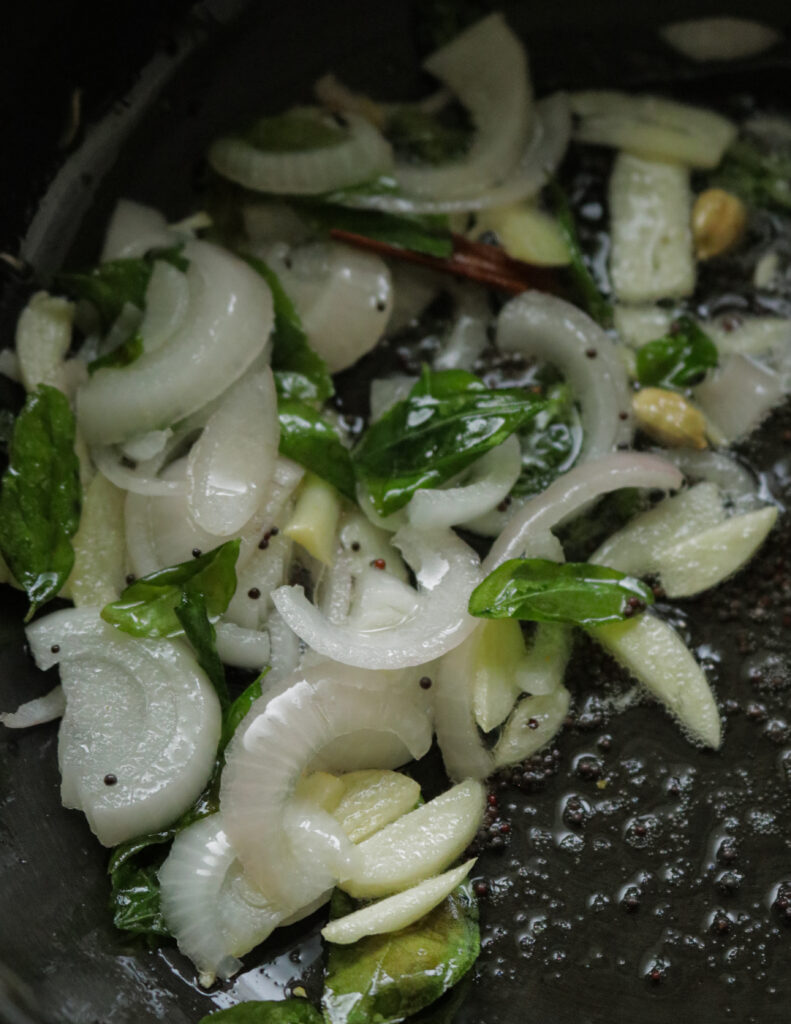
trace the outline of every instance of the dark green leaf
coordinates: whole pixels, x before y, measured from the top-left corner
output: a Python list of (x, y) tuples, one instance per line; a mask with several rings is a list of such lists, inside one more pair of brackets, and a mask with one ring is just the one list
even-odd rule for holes
[(137, 935), (141, 935), (151, 938), (170, 935), (162, 914), (158, 879), (156, 874), (158, 865), (142, 867), (127, 863), (117, 868), (112, 875), (110, 904), (116, 928)]
[(488, 618), (514, 618), (527, 621), (546, 622), (562, 622), (585, 625), (626, 619), (654, 603), (653, 591), (641, 581), (610, 568), (586, 563), (558, 563), (542, 559), (512, 559), (502, 564), (473, 591), (468, 604), (471, 615)]
[(516, 496), (527, 496), (540, 493), (562, 472), (570, 468), (579, 451), (582, 440), (582, 431), (578, 413), (569, 388), (567, 384), (556, 384), (549, 388), (546, 395), (547, 407), (539, 412), (527, 430), (520, 432), (520, 443), (522, 451), (522, 470), (512, 492)]
[(758, 142), (743, 138), (733, 144), (727, 152), (721, 165), (710, 180), (710, 184), (723, 188), (738, 195), (750, 205), (783, 211), (791, 211), (791, 148), (786, 144), (785, 151), (779, 147), (764, 149)]
[(274, 372), (278, 393), (282, 397), (323, 402), (334, 394), (332, 379), (325, 362), (310, 346), (299, 316), (275, 272), (264, 261), (252, 256), (245, 256), (247, 263), (265, 279), (272, 293), (275, 319), (271, 365)]
[(201, 596), (205, 602), (207, 614), (213, 617), (220, 615), (227, 609), (236, 587), (235, 565), (238, 557), (240, 543), (239, 539), (229, 541), (197, 558), (150, 574), (139, 579), (125, 589), (118, 600), (103, 607), (101, 614), (105, 621), (134, 636), (155, 638), (179, 635), (184, 630), (176, 612), (184, 594)]
[(230, 705), (226, 710), (223, 716), (222, 733), (218, 752), (223, 753), (240, 723), (247, 714), (254, 702), (262, 695), (262, 681), (269, 670), (268, 666)]
[(357, 209), (329, 202), (303, 201), (298, 206), (301, 213), (317, 230), (326, 231), (335, 228), (381, 241), (394, 246), (446, 259), (453, 255), (453, 244), (446, 217), (437, 215), (415, 216), (400, 215)]
[(9, 464), (3, 476), (0, 494), (0, 550), (14, 577), (26, 592), (30, 601), (28, 620), (38, 607), (56, 595), (66, 581), (73, 565), (74, 555), (71, 540), (79, 524), (81, 497), (78, 460), (74, 452), (75, 422), (68, 401), (62, 391), (47, 385), (41, 385), (28, 398), (14, 425), (9, 451)]
[(320, 1013), (309, 1003), (303, 1000), (293, 998), (283, 1001), (247, 1001), (203, 1017), (198, 1024), (322, 1024), (323, 1019)]
[(229, 706), (230, 700), (224, 668), (216, 647), (216, 633), (208, 615), (206, 602), (203, 593), (183, 590), (181, 594), (181, 598), (174, 610), (177, 618), (194, 651), (198, 663), (210, 680), (218, 696), (223, 710)]
[(544, 406), (544, 402), (520, 389), (489, 389), (471, 375), (457, 371), (435, 373), (426, 368), (409, 396), (396, 404), (368, 428), (353, 453), (355, 472), (365, 485), (378, 512), (387, 515), (405, 506), (417, 489), (438, 486), (465, 469), (481, 456), (530, 422)]
[(604, 327), (611, 327), (613, 322), (613, 313), (611, 304), (602, 295), (591, 273), (580, 243), (574, 215), (565, 192), (556, 179), (551, 179), (548, 186), (552, 206), (571, 258), (569, 269), (578, 300), (591, 317)]
[[(395, 933), (367, 937), (351, 945), (330, 945), (322, 1004), (327, 1024), (394, 1024), (430, 1005), (461, 979), (476, 961), (480, 948), (477, 908), (470, 883), (466, 882), (431, 912), (414, 924)], [(333, 916), (354, 909), (347, 897), (335, 895), (333, 899)]]
[(435, 165), (461, 157), (468, 151), (474, 132), (467, 112), (460, 104), (449, 104), (438, 113), (430, 113), (417, 106), (399, 106), (391, 113), (386, 122), (384, 132), (399, 159)]
[(675, 388), (683, 388), (700, 383), (708, 370), (718, 365), (718, 351), (713, 341), (690, 317), (683, 316), (674, 323), (671, 333), (664, 337), (647, 343), (638, 349), (636, 355), (637, 378), (641, 384)]
[(280, 427), (280, 438), (279, 449), (281, 454), (292, 459), (333, 485), (340, 493), (355, 501), (355, 479), (350, 454), (343, 445), (337, 432), (314, 408), (300, 401), (284, 398), (277, 404)]
[(109, 367), (121, 368), (129, 365), (136, 360), (143, 354), (144, 348), (143, 340), (140, 334), (135, 333), (110, 351), (87, 364), (90, 375), (102, 368)]
[(295, 109), (279, 115), (260, 118), (248, 129), (243, 133), (243, 138), (257, 149), (268, 152), (296, 152), (333, 146), (343, 142), (347, 135), (346, 131), (328, 115), (318, 111), (307, 109)]

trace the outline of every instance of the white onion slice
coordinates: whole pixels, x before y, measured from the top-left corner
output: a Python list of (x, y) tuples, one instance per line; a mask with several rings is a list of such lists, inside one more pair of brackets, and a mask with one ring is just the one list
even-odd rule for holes
[(124, 457), (117, 449), (103, 446), (94, 446), (91, 450), (91, 457), (101, 473), (117, 487), (135, 494), (150, 496), (165, 496), (179, 494), (186, 494), (187, 484), (184, 478), (176, 479), (148, 475), (124, 463)]
[(101, 262), (126, 258), (142, 257), (150, 248), (169, 246), (173, 243), (173, 236), (169, 233), (166, 218), (158, 211), (150, 207), (122, 198), (116, 205), (106, 232), (101, 258)]
[(475, 286), (452, 283), (448, 289), (456, 301), (455, 318), (450, 332), (434, 360), (434, 370), (464, 369), (470, 371), (488, 342), (487, 328), (491, 318), (488, 294), (485, 289)]
[(0, 713), (0, 721), (6, 728), (17, 729), (26, 728), (46, 723), (59, 718), (64, 714), (66, 704), (62, 686), (58, 685), (42, 696), (26, 702), (19, 706), (15, 712)]
[(665, 490), (678, 489), (683, 481), (682, 473), (668, 462), (656, 456), (634, 452), (616, 452), (574, 468), (556, 480), (540, 495), (529, 501), (514, 517), (495, 542), (483, 564), (484, 573), (488, 574), (508, 559), (520, 556), (535, 533), (549, 530), (563, 522), (592, 500), (606, 493), (625, 487), (655, 488)]
[(163, 428), (186, 417), (217, 396), (242, 375), (265, 346), (274, 320), (271, 293), (259, 275), (240, 259), (209, 243), (192, 241), (184, 246), (184, 257), (190, 261), (186, 274), (190, 290), (189, 312), (173, 335), (154, 352), (146, 352), (128, 367), (99, 369), (77, 393), (77, 413), (80, 426), (88, 443), (117, 443), (144, 432)]
[(200, 984), (208, 988), (218, 976), (222, 981), (230, 978), (242, 966), (239, 957), (267, 938), (284, 916), (271, 907), (263, 896), (256, 893), (243, 876), (234, 851), (224, 831), (221, 815), (214, 814), (192, 825), (178, 834), (159, 872), (162, 909), (165, 920), (180, 949), (198, 967)]
[(560, 163), (567, 149), (571, 134), (571, 116), (568, 98), (564, 93), (557, 93), (535, 104), (535, 121), (532, 134), (518, 163), (503, 181), (484, 190), (472, 191), (459, 198), (418, 199), (388, 193), (379, 195), (349, 197), (348, 204), (359, 208), (376, 209), (384, 212), (421, 214), (450, 213), (499, 207), (532, 198), (541, 190)]
[(550, 295), (528, 292), (509, 301), (500, 312), (497, 328), (497, 345), (503, 351), (514, 351), (554, 364), (568, 381), (580, 406), (584, 437), (578, 463), (597, 457), (611, 450), (615, 445), (631, 439), (631, 399), (626, 372), (613, 342), (587, 315), (571, 304)]
[[(242, 727), (227, 749), (220, 800), (226, 831), (250, 877), (279, 908), (294, 909), (315, 889), (317, 877), (328, 888), (347, 870), (350, 851), (343, 843), (337, 822), (334, 831), (323, 825), (324, 841), (320, 829), (305, 824), (307, 818), (296, 810), (292, 798), (298, 780), (313, 758), (331, 741), (365, 730), (396, 733), (415, 758), (423, 755), (431, 743), (431, 726), (427, 714), (391, 674), (355, 671), (327, 661), (300, 674), (283, 693), (255, 703)], [(313, 851), (308, 857), (304, 842), (312, 835)]]
[(469, 595), (481, 578), (477, 555), (453, 533), (442, 531), (419, 531), (412, 527), (403, 527), (392, 539), (416, 573), (419, 599), (416, 613), (396, 627), (373, 630), (359, 629), (347, 623), (331, 623), (306, 597), (302, 587), (282, 587), (273, 594), (274, 604), (284, 619), (298, 635), (316, 651), (344, 664), (370, 668), (395, 668), (424, 664), (460, 644), (475, 626), (475, 620), (466, 612)]
[(782, 34), (776, 29), (760, 22), (740, 17), (726, 16), (714, 16), (673, 22), (661, 28), (660, 35), (673, 49), (692, 60), (700, 62), (716, 60), (737, 60), (755, 56), (776, 45), (782, 38)]
[(456, 486), (417, 490), (407, 507), (409, 522), (419, 529), (439, 529), (454, 526), (493, 510), (509, 493), (521, 473), (521, 453), (518, 439), (512, 435), (473, 463), (462, 483)]
[(190, 290), (187, 275), (167, 260), (155, 260), (145, 295), (145, 308), (140, 327), (140, 334), (144, 338), (145, 352), (155, 352), (179, 329), (189, 310)]
[(67, 704), (63, 722), (65, 742), (59, 745), (64, 801), (84, 811), (101, 844), (110, 846), (169, 825), (198, 797), (213, 768), (220, 731), (220, 710), (217, 694), (187, 648), (178, 641), (136, 639), (102, 622), (96, 607), (59, 611), (36, 621), (27, 631), (29, 645), (39, 667), (45, 669), (58, 662)]
[(229, 390), (211, 416), (202, 434), (189, 453), (187, 464), (188, 505), (196, 524), (214, 536), (227, 537), (243, 529), (255, 513), (273, 473), (278, 451), (279, 425), (277, 414), (277, 398), (272, 372), (268, 368), (261, 372), (247, 375)]
[(237, 571), (237, 587), (225, 614), (227, 620), (247, 630), (256, 631), (262, 629), (272, 610), (271, 593), (285, 582), (292, 554), (293, 544), (282, 534), (270, 538), (265, 549), (255, 548)]
[(224, 663), (240, 668), (260, 671), (268, 663), (270, 651), (269, 634), (261, 630), (243, 628), (232, 622), (220, 622), (215, 625), (217, 653)]
[(390, 168), (393, 159), (390, 146), (379, 131), (367, 119), (348, 112), (345, 116), (348, 130), (347, 137), (336, 144), (302, 150), (275, 152), (258, 149), (252, 144), (239, 137), (227, 137), (216, 140), (209, 149), (208, 158), (211, 165), (219, 174), (251, 190), (272, 194), (303, 195), (326, 193), (373, 179)]
[(320, 242), (288, 249), (278, 246), (266, 251), (263, 255), (276, 272), (284, 288), (294, 303), (312, 347), (325, 361), (331, 374), (350, 367), (374, 347), (385, 331), (393, 304), (393, 290), (390, 269), (381, 257), (337, 242)]
[(568, 711), (570, 696), (568, 690), (560, 684), (551, 693), (526, 697), (519, 703), (509, 718), (492, 753), (495, 769), (521, 762), (548, 744), (561, 728)]
[(398, 931), (418, 921), (444, 900), (466, 877), (476, 861), (474, 857), (458, 867), (364, 908), (332, 921), (321, 930), (324, 940), (337, 944), (351, 944), (367, 936)]
[(483, 817), (485, 790), (480, 782), (468, 779), (380, 830), (357, 846), (357, 861), (349, 878), (341, 881), (341, 887), (355, 898), (375, 898), (407, 889), (444, 870), (458, 858), (473, 839)]
[[(718, 487), (729, 504), (739, 511), (747, 511), (756, 507), (759, 501), (757, 481), (751, 472), (733, 456), (720, 451), (687, 449), (657, 449), (657, 454), (674, 464), (693, 482), (697, 480), (709, 481)], [(767, 499), (769, 495), (761, 495)]]
[(397, 163), (393, 172), (396, 182), (407, 194), (420, 198), (436, 199), (455, 198), (484, 190), (507, 175), (516, 164), (528, 140), (533, 122), (533, 104), (526, 53), (520, 41), (510, 29), (501, 14), (492, 14), (461, 33), (425, 61), (423, 68), (450, 88), (469, 111), (475, 132), (470, 149), (464, 157), (434, 166)]
[(737, 354), (729, 357), (721, 366), (707, 374), (706, 379), (694, 389), (695, 401), (707, 418), (730, 444), (752, 432), (784, 397), (781, 379), (774, 371), (746, 356)]

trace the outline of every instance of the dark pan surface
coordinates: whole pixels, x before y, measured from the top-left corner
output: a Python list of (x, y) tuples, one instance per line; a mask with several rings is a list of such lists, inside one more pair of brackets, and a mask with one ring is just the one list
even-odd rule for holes
[[(579, 648), (569, 677), (576, 704), (570, 725), (546, 754), (494, 783), (499, 806), (481, 841), (480, 875), (489, 885), (481, 904), (484, 951), (454, 1021), (466, 1024), (607, 1024), (624, 1021), (771, 1024), (787, 1020), (791, 993), (791, 935), (783, 885), (791, 908), (791, 638), (791, 523), (784, 521), (749, 571), (703, 600), (680, 602), (670, 613), (710, 671), (726, 717), (725, 744), (717, 754), (691, 746), (661, 709), (647, 703), (613, 715), (612, 702), (629, 687), (616, 668), (588, 648)], [(231, 2), (199, 7), (154, 66), (163, 88), (137, 92), (130, 106), (116, 110), (99, 145), (80, 150), (81, 134), (66, 156), (70, 170), (55, 181), (21, 251), (43, 275), (64, 260), (92, 259), (115, 195), (156, 203), (176, 218), (194, 208), (205, 142), (231, 121), (308, 95), (310, 81), (330, 68), (351, 82), (397, 96), (418, 88), (413, 10), (405, 3), (376, 10), (363, 0), (313, 9), (258, 6), (248, 15)], [(47, 1017), (76, 1023), (160, 1020), (186, 1024), (230, 1000), (225, 991), (197, 991), (189, 965), (172, 948), (151, 952), (123, 943), (107, 914), (106, 856), (79, 815), (59, 807), (55, 725), (51, 725), (22, 734), (0, 733), (0, 960), (33, 988)], [(572, 5), (559, 30), (558, 11), (506, 4), (512, 22), (528, 39), (539, 94), (562, 84), (668, 83), (678, 76), (679, 66), (646, 34), (643, 20), (665, 21), (690, 6), (675, 2), (655, 12), (618, 13), (614, 4)], [(281, 932), (245, 961), (247, 970), (227, 989), (245, 997), (276, 998), (298, 983), (317, 997), (321, 982), (320, 917)], [(0, 708), (45, 692), (53, 682), (36, 671), (24, 651), (21, 601), (4, 589), (0, 595)], [(791, 410), (780, 410), (742, 452), (779, 503), (791, 504)], [(691, 82), (696, 95), (719, 97), (750, 92), (771, 102), (788, 90), (791, 71), (759, 61), (746, 69)], [(33, 154), (41, 171), (16, 182), (18, 204), (3, 222), (3, 245), (12, 249), (29, 201), (57, 153), (44, 139)], [(6, 331), (27, 287), (23, 274), (6, 277), (0, 319)], [(418, 770), (429, 788), (442, 784), (438, 760), (430, 756)], [(790, 18), (780, 4), (762, 6), (776, 21)], [(103, 101), (96, 84), (84, 97), (98, 111)], [(382, 367), (399, 353), (382, 351), (370, 365)], [(348, 380), (341, 392), (352, 408), (357, 390)], [(112, 88), (128, 87), (118, 66)]]

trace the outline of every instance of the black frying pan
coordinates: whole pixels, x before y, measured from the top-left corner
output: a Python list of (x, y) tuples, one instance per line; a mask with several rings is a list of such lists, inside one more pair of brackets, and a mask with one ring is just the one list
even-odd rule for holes
[[(787, 1020), (791, 986), (791, 942), (780, 885), (791, 878), (791, 780), (790, 565), (784, 561), (791, 533), (787, 523), (747, 573), (707, 598), (678, 605), (677, 620), (711, 672), (727, 716), (726, 743), (719, 754), (702, 752), (688, 744), (660, 709), (646, 705), (612, 717), (604, 697), (620, 680), (611, 666), (580, 650), (569, 679), (577, 697), (575, 719), (544, 757), (497, 782), (501, 811), (511, 831), (493, 830), (479, 865), (490, 891), (482, 901), (484, 952), (454, 1020), (468, 1024), (608, 1024), (627, 1021), (768, 1024)], [(0, 327), (6, 345), (30, 284), (64, 263), (92, 260), (116, 195), (161, 205), (175, 219), (197, 204), (205, 144), (229, 123), (307, 95), (311, 81), (330, 68), (354, 84), (394, 96), (420, 92), (415, 4), (343, 0), (330, 5), (248, 3), (88, 4), (38, 1), (17, 7), (3, 30), (10, 57), (0, 63), (4, 98), (0, 250), (15, 258), (1, 262)], [(190, 965), (170, 947), (154, 953), (129, 945), (113, 930), (107, 910), (106, 857), (80, 816), (59, 807), (55, 724), (20, 735), (0, 731), (0, 960), (0, 1018), (20, 1022), (43, 1018), (74, 1022), (195, 1022), (224, 996), (197, 990)], [(750, 91), (780, 103), (791, 83), (788, 46), (742, 68), (701, 69), (675, 61), (650, 32), (655, 24), (686, 14), (722, 12), (721, 4), (673, 1), (658, 6), (587, 3), (501, 5), (528, 41), (539, 94), (563, 85), (685, 86), (691, 96), (713, 99)], [(275, 936), (248, 958), (237, 993), (278, 999), (295, 984), (321, 991), (320, 915)], [(23, 650), (22, 602), (4, 589), (0, 596), (0, 705), (4, 709), (47, 690), (53, 682), (36, 671)], [(791, 498), (791, 412), (783, 409), (742, 452), (781, 501)], [(727, 6), (790, 27), (788, 4), (763, 2)], [(420, 772), (434, 786), (440, 781), (438, 760), (430, 759)], [(71, 120), (73, 89), (81, 87), (81, 117)]]

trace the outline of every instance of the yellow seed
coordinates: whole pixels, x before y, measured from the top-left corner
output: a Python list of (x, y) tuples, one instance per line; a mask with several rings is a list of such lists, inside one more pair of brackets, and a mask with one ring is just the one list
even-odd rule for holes
[(648, 387), (636, 392), (632, 401), (632, 409), (637, 425), (654, 440), (669, 447), (678, 447), (682, 446), (703, 449), (707, 447), (705, 432), (705, 419), (702, 413), (676, 392), (658, 388)]
[(696, 199), (692, 213), (692, 228), (696, 254), (698, 260), (706, 260), (726, 252), (739, 242), (745, 231), (747, 222), (747, 212), (744, 203), (736, 196), (720, 188), (713, 188), (704, 191)]

